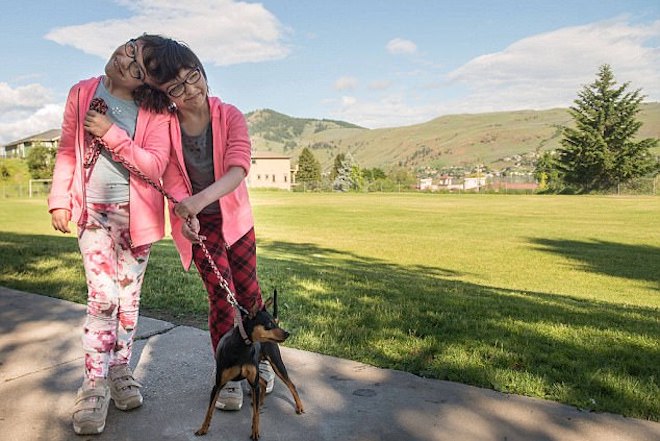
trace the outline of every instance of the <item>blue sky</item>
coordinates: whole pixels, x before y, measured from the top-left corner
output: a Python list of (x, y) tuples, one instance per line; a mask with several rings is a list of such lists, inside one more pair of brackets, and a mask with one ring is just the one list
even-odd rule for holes
[(60, 126), (63, 106), (69, 88), (79, 80), (101, 74), (107, 58), (118, 45), (144, 32), (162, 34), (185, 42), (200, 56), (208, 73), (211, 92), (247, 112), (265, 107), (296, 117), (340, 119), (371, 128), (404, 126), (424, 122), (446, 114), (568, 107), (582, 86), (592, 82), (600, 64), (610, 63), (618, 80), (643, 89), (648, 101), (660, 101), (660, 2), (643, 0), (459, 1), (425, 0), (338, 0), (332, 1), (266, 0), (259, 3), (228, 0), (90, 0), (48, 1), (23, 0), (4, 4), (0, 20), (0, 59), (0, 144)]

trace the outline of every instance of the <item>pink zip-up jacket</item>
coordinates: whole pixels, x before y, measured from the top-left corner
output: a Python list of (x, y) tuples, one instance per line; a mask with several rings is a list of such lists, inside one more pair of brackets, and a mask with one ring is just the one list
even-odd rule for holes
[[(214, 174), (216, 181), (232, 167), (237, 166), (244, 168), (247, 177), (251, 164), (251, 145), (246, 121), (242, 113), (232, 105), (224, 103), (217, 97), (209, 97), (209, 102), (213, 142), (213, 152)], [(219, 199), (222, 216), (222, 234), (228, 246), (232, 245), (254, 227), (254, 222), (245, 179), (235, 190)], [(192, 195), (192, 186), (186, 170), (182, 148), (181, 131), (178, 122), (172, 122), (171, 127), (173, 148), (168, 166), (163, 176), (163, 183), (166, 191), (180, 201)], [(181, 228), (184, 221), (174, 214), (174, 205), (169, 203), (173, 239), (184, 267), (187, 271), (192, 261), (192, 243), (183, 236)]]
[[(86, 187), (89, 177), (89, 170), (82, 168), (87, 144), (83, 123), (91, 101), (102, 76), (81, 81), (70, 89), (64, 112), (60, 144), (57, 153), (51, 191), (48, 200), (49, 211), (56, 209), (69, 209), (72, 213), (72, 220), (80, 226), (86, 221)], [(167, 165), (171, 148), (170, 127), (173, 116), (169, 114), (158, 114), (139, 108), (134, 138), (130, 138), (124, 130), (113, 124), (103, 138), (115, 157), (120, 156), (155, 181), (159, 181)], [(156, 242), (164, 236), (164, 198), (159, 192), (138, 177), (131, 175), (129, 186), (129, 220), (131, 245), (135, 247)]]

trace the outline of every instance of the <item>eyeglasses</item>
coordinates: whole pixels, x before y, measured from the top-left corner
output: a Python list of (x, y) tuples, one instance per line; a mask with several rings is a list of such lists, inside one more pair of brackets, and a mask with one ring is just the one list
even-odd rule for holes
[(196, 68), (189, 72), (183, 81), (172, 86), (168, 88), (167, 92), (171, 97), (176, 98), (181, 97), (184, 93), (186, 84), (192, 85), (198, 82), (202, 76), (200, 68), (196, 66)]
[(124, 47), (126, 55), (133, 60), (128, 67), (129, 74), (134, 78), (140, 80), (142, 80), (146, 77), (142, 69), (138, 63), (136, 58), (138, 50), (137, 45), (135, 39), (131, 39), (126, 43)]

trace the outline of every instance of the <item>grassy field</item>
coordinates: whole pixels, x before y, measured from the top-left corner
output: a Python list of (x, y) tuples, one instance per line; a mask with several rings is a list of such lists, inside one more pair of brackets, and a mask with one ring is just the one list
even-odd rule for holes
[[(266, 293), (276, 287), (281, 294), (282, 325), (293, 333), (287, 345), (426, 376), (559, 401), (585, 409), (606, 411), (659, 421), (660, 415), (660, 197), (611, 197), (396, 194), (329, 194), (254, 192), (252, 197), (257, 224), (260, 280)], [(75, 237), (53, 234), (44, 201), (0, 200), (0, 285), (84, 303), (85, 285)], [(206, 309), (205, 293), (196, 274), (183, 272), (171, 241), (167, 239), (155, 245), (143, 292), (143, 313), (181, 323), (204, 325)]]

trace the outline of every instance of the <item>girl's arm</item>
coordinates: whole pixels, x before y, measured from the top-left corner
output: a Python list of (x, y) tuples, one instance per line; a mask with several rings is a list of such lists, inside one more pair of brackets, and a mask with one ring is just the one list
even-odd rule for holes
[[(199, 193), (184, 200), (175, 207), (175, 213), (180, 217), (186, 219), (199, 213), (203, 208), (235, 190), (248, 174), (251, 164), (251, 144), (249, 136), (247, 123), (243, 114), (234, 105), (223, 104), (222, 111), (226, 116), (227, 135), (226, 144), (222, 147), (223, 159), (225, 170), (224, 174), (211, 185)], [(216, 135), (214, 133), (214, 149), (218, 147)]]
[[(140, 140), (135, 140), (129, 137), (125, 130), (112, 123), (108, 116), (91, 110), (86, 113), (85, 124), (86, 130), (96, 136), (100, 136), (107, 146), (115, 160), (122, 158), (153, 180), (160, 179), (167, 165), (171, 146), (170, 133), (170, 125), (171, 115), (148, 113), (140, 108), (136, 132), (141, 123), (145, 125), (144, 137)], [(148, 118), (144, 122), (142, 118)]]
[(236, 189), (240, 183), (246, 176), (245, 171), (242, 167), (234, 166), (229, 169), (224, 175), (207, 188), (196, 194), (185, 199), (175, 206), (174, 210), (177, 216), (186, 219), (191, 216), (195, 216), (204, 208), (208, 205), (219, 200), (220, 198)]
[[(71, 211), (72, 207), (71, 192), (71, 188), (75, 172), (77, 159), (75, 150), (76, 146), (77, 118), (77, 104), (79, 97), (79, 87), (75, 86), (70, 89), (68, 97), (66, 102), (61, 130), (61, 137), (56, 156), (55, 165), (51, 190), (48, 199), (48, 208), (51, 213), (55, 210), (62, 209)], [(64, 229), (56, 228), (64, 232)]]

